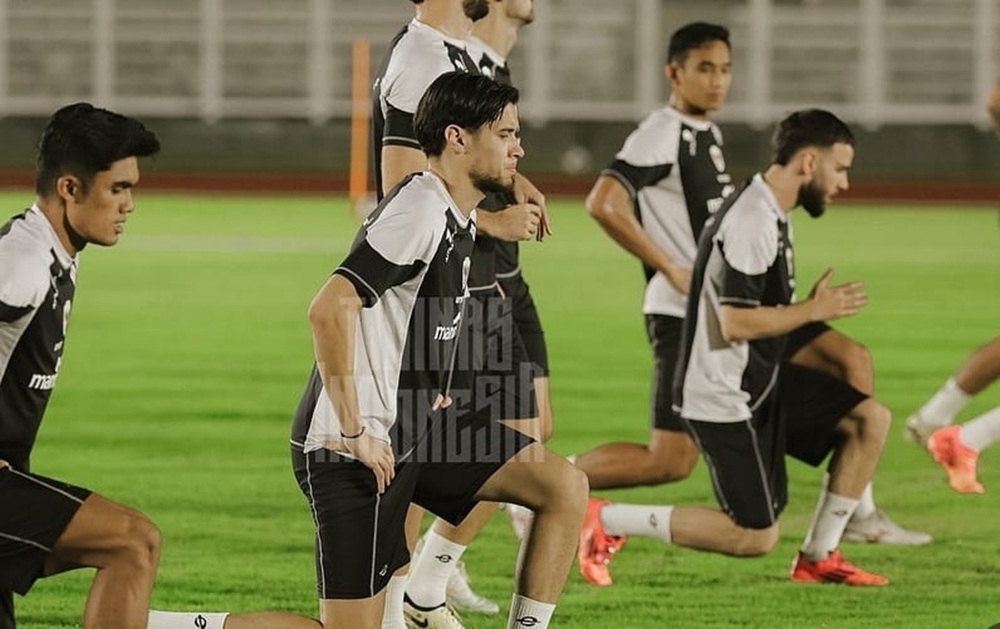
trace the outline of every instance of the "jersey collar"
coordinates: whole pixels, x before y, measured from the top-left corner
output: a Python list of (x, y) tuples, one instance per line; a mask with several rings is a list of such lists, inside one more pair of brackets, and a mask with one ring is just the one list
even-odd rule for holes
[(52, 251), (54, 252), (61, 266), (67, 269), (76, 264), (77, 260), (77, 256), (70, 256), (59, 239), (52, 225), (37, 203), (32, 205), (26, 217), (29, 223), (33, 225), (37, 224), (37, 228), (46, 234), (50, 242)]
[(462, 49), (466, 48), (466, 40), (453, 38), (449, 36), (437, 29), (415, 18), (409, 24), (414, 30), (430, 38), (447, 42)]
[(772, 190), (763, 177), (763, 174), (758, 172), (753, 177), (752, 183), (760, 189), (768, 205), (771, 210), (781, 222), (788, 222), (788, 213), (783, 210), (777, 200)]

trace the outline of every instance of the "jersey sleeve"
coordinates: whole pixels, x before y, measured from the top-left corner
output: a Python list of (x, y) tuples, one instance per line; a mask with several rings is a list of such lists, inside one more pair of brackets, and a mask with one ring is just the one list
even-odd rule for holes
[(662, 113), (657, 112), (652, 115), (630, 134), (615, 159), (602, 173), (614, 177), (622, 183), (634, 198), (642, 188), (655, 184), (669, 175), (676, 159), (678, 145), (679, 121), (671, 119), (664, 119)]
[(49, 288), (48, 269), (37, 268), (29, 262), (14, 255), (0, 253), (0, 322), (12, 322), (20, 319), (31, 312), (41, 304)]
[(742, 307), (759, 307), (766, 286), (768, 269), (775, 263), (779, 250), (779, 229), (774, 218), (761, 217), (752, 211), (729, 215), (725, 229), (720, 229), (721, 238), (717, 236), (717, 244), (720, 248), (723, 260), (722, 280), (719, 289), (720, 304)]
[(444, 231), (444, 213), (446, 209), (442, 208), (440, 220), (433, 218), (425, 211), (403, 207), (398, 204), (389, 208), (365, 228), (365, 235), (334, 272), (351, 281), (365, 307), (373, 307), (387, 290), (405, 283), (414, 277), (433, 259)]
[(441, 75), (454, 69), (444, 51), (434, 55), (409, 43), (401, 44), (388, 65), (382, 93), (386, 124), (382, 142), (383, 146), (402, 146), (420, 150), (420, 144), (416, 139), (413, 127), (413, 118), (421, 98), (433, 81)]

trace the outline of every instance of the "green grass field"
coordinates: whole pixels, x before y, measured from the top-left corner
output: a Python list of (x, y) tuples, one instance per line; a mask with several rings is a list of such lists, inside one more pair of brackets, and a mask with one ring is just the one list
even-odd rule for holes
[[(154, 603), (158, 608), (243, 611), (270, 609), (315, 613), (312, 519), (290, 471), (287, 440), (290, 419), (310, 368), (312, 351), (305, 308), (346, 249), (356, 228), (342, 199), (159, 195), (139, 193), (138, 207), (117, 250), (90, 249), (84, 254), (66, 359), (33, 459), (35, 471), (87, 486), (149, 514), (163, 531), (164, 545)], [(981, 497), (953, 494), (928, 456), (901, 440), (903, 418), (934, 391), (974, 347), (998, 334), (1000, 241), (997, 212), (983, 209), (834, 207), (820, 222), (796, 215), (797, 272), (802, 293), (830, 265), (841, 280), (864, 279), (872, 300), (864, 314), (837, 326), (866, 343), (875, 354), (879, 396), (895, 411), (898, 420), (877, 476), (876, 498), (899, 522), (936, 534), (933, 545), (914, 549), (868, 546), (847, 548), (850, 558), (893, 579), (891, 587), (875, 590), (789, 584), (787, 567), (805, 532), (822, 471), (790, 463), (791, 493), (780, 546), (766, 558), (737, 560), (634, 539), (613, 564), (616, 586), (602, 590), (586, 585), (574, 571), (557, 610), (555, 626), (576, 628), (747, 627), (987, 627), (1000, 621), (999, 448), (982, 456), (982, 480), (991, 493)], [(642, 278), (638, 264), (603, 235), (578, 202), (553, 203), (555, 235), (544, 244), (523, 246), (524, 267), (544, 320), (552, 363), (556, 434), (551, 447), (562, 453), (580, 452), (607, 440), (646, 439), (650, 356), (640, 313)], [(23, 628), (46, 629), (78, 626), (90, 574), (83, 571), (41, 581), (18, 605)], [(499, 516), (465, 555), (475, 588), (507, 604), (516, 547), (508, 522)], [(715, 505), (703, 464), (691, 479), (675, 486), (615, 492), (617, 500)], [(975, 399), (959, 418), (965, 420), (1000, 403), (1000, 386)], [(468, 628), (503, 627), (504, 619), (468, 615)], [(30, 193), (0, 194), (6, 208), (24, 207)]]

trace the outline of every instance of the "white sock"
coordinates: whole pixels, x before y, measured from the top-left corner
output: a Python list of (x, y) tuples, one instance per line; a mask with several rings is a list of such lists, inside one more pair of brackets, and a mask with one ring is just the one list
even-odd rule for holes
[(151, 610), (149, 613), (147, 629), (223, 629), (229, 613), (207, 613), (169, 612)]
[(858, 504), (857, 500), (834, 494), (824, 490), (821, 494), (810, 528), (800, 550), (809, 560), (814, 561), (825, 559), (832, 551), (838, 547), (845, 528), (850, 518)]
[(446, 599), (447, 583), (466, 547), (452, 542), (429, 530), (424, 538), (424, 545), (419, 557), (411, 568), (409, 580), (406, 587), (406, 593), (414, 604), (425, 608), (432, 608), (443, 604)]
[(526, 627), (532, 627), (538, 629), (547, 629), (556, 606), (555, 604), (544, 603), (533, 600), (515, 593), (512, 598), (510, 613), (507, 626), (508, 629), (522, 629)]
[(952, 423), (956, 414), (965, 407), (972, 397), (961, 389), (952, 377), (945, 384), (917, 413), (925, 425), (943, 427)]
[(865, 487), (852, 517), (859, 520), (868, 518), (875, 515), (877, 508), (874, 501), (872, 484), (870, 481)]
[(403, 605), (406, 586), (409, 574), (391, 577), (386, 589), (385, 603), (382, 624), (382, 629), (406, 629), (405, 621), (403, 611)]
[(962, 425), (959, 435), (962, 442), (977, 451), (981, 451), (1000, 440), (1000, 406), (977, 417)]
[(670, 525), (673, 507), (669, 506), (634, 505), (612, 503), (604, 506), (601, 510), (600, 517), (602, 525), (607, 533), (614, 536), (627, 535), (633, 535), (658, 538), (666, 543), (672, 543)]

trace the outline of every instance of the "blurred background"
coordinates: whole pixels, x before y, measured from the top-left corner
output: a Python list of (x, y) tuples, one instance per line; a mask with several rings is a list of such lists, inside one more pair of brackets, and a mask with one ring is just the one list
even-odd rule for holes
[[(522, 168), (558, 191), (583, 193), (637, 121), (666, 100), (668, 87), (662, 73), (667, 39), (675, 28), (693, 19), (720, 22), (732, 30), (735, 81), (727, 104), (718, 116), (726, 135), (727, 158), (736, 176), (743, 176), (766, 161), (769, 127), (790, 110), (806, 106), (827, 107), (851, 122), (860, 136), (855, 178), (863, 185), (855, 194), (917, 198), (974, 196), (983, 201), (1000, 196), (995, 185), (1000, 146), (990, 129), (983, 102), (1000, 74), (1000, 0), (538, 0), (536, 23), (526, 29), (511, 61), (515, 82), (522, 88), (527, 156)], [(358, 60), (352, 52), (357, 40), (370, 42), (369, 86), (390, 39), (413, 14), (412, 3), (401, 0), (0, 0), (0, 184), (30, 184), (31, 155), (44, 117), (64, 103), (87, 100), (146, 120), (160, 134), (166, 148), (147, 183), (201, 187), (297, 187), (320, 191), (345, 190), (349, 167), (352, 75)], [(243, 173), (287, 175), (240, 180)]]

